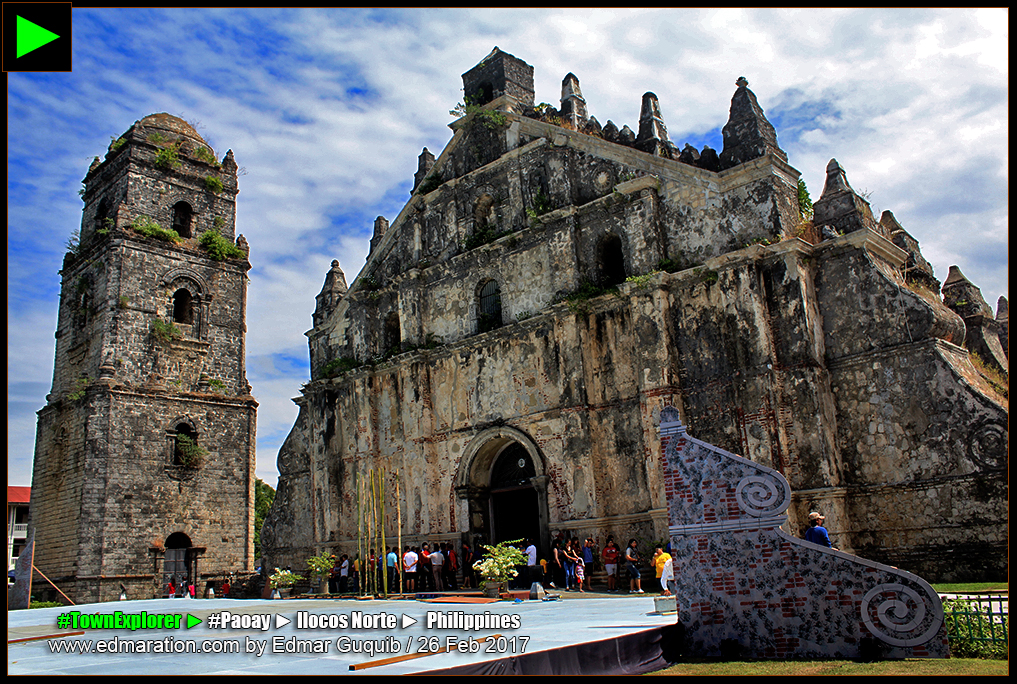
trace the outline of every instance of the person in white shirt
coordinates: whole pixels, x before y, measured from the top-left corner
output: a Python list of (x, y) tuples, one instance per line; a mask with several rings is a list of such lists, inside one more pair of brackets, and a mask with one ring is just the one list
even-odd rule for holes
[(410, 546), (406, 546), (402, 561), (403, 561), (404, 577), (406, 587), (405, 591), (411, 593), (415, 591), (415, 583), (417, 571), (418, 556), (411, 548)]
[(535, 582), (540, 582), (543, 577), (543, 572), (537, 561), (537, 550), (532, 539), (528, 539), (524, 552), (527, 558), (527, 583), (525, 588), (529, 588)]
[(429, 556), (434, 584), (436, 591), (443, 591), (444, 587), (441, 575), (444, 562), (444, 554), (440, 551), (440, 546), (436, 543), (435, 549)]
[(666, 561), (663, 566), (660, 582), (664, 596), (670, 596), (675, 593), (676, 589), (675, 579), (673, 565), (673, 558), (669, 557)]

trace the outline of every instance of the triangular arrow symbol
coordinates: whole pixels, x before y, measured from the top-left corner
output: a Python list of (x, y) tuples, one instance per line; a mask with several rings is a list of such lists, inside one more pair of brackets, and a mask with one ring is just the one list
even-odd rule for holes
[(280, 614), (276, 614), (276, 623), (275, 627), (278, 629), (287, 625), (291, 623), (291, 620)]
[(402, 623), (401, 627), (404, 628), (417, 624), (417, 620), (403, 613), (402, 618)]
[(17, 16), (16, 29), (16, 57), (18, 58), (35, 50), (61, 37), (60, 36), (20, 16)]
[(202, 620), (188, 613), (186, 621), (186, 629), (190, 629), (195, 626), (201, 624)]

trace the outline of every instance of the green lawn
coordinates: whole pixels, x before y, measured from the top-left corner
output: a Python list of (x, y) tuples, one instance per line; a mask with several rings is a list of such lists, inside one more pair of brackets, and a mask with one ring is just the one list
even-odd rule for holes
[(983, 593), (1008, 592), (1008, 583), (1004, 582), (988, 583), (969, 583), (947, 584), (933, 584), (933, 589), (940, 593)]
[(767, 661), (745, 662), (694, 662), (678, 664), (651, 674), (657, 675), (710, 676), (804, 676), (827, 675), (860, 676), (1009, 676), (1008, 661), (952, 658), (948, 659), (918, 659), (861, 663), (853, 661)]

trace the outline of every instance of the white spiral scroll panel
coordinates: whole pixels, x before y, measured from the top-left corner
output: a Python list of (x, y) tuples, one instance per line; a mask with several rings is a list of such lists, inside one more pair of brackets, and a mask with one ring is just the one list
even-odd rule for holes
[[(865, 594), (861, 603), (861, 611), (863, 622), (872, 634), (886, 643), (896, 646), (913, 646), (922, 644), (928, 641), (937, 633), (942, 622), (941, 608), (935, 603), (928, 600), (924, 593), (901, 584), (889, 583), (876, 586)], [(930, 609), (939, 617), (926, 623), (926, 616)], [(925, 623), (924, 631), (919, 631)]]
[(737, 502), (742, 510), (753, 517), (760, 517), (777, 513), (783, 510), (789, 503), (786, 490), (776, 478), (763, 475), (749, 475), (740, 480), (736, 489)]

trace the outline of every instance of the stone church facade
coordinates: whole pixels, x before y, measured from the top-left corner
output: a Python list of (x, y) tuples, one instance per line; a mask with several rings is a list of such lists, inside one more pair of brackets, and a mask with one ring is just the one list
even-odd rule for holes
[[(462, 77), (467, 99), (448, 145), (437, 158), (423, 150), (412, 197), (393, 222), (378, 217), (367, 263), (351, 286), (335, 261), (318, 296), (309, 339), (312, 377), (298, 398), (299, 418), (279, 453), (280, 488), (262, 534), (269, 565), (298, 567), (319, 551), (353, 552), (357, 535), (356, 482), (371, 469), (385, 468), (388, 494), (399, 480), (401, 520), (389, 500), (388, 539), (401, 527), (404, 543), (535, 537), (545, 553), (553, 534), (661, 540), (669, 536), (657, 426), (662, 406), (673, 405), (696, 436), (784, 474), (793, 490), (788, 532), (799, 535), (811, 509), (824, 513), (838, 548), (941, 580), (1006, 575), (1007, 403), (972, 365), (965, 344), (967, 320), (926, 289), (940, 287), (914, 240), (887, 211), (878, 222), (834, 159), (811, 224), (800, 217), (798, 178), (746, 80), (738, 79), (721, 152), (671, 144), (655, 95), (644, 94), (637, 132), (591, 116), (575, 75), (563, 80), (560, 108), (535, 104), (532, 66), (497, 49)], [(971, 321), (996, 338), (994, 363), (1006, 365), (998, 323), (980, 309)]]
[[(78, 238), (64, 259), (52, 390), (39, 414), (33, 477), (30, 530), (35, 542), (35, 566), (76, 602), (114, 600), (125, 586), (130, 599), (161, 596), (172, 579), (176, 587), (193, 583), (199, 591), (221, 574), (253, 569), (253, 508), (256, 406), (245, 372), (245, 323), (248, 252), (243, 236), (234, 241), (237, 167), (231, 150), (221, 161), (190, 124), (164, 113), (140, 119), (112, 145), (102, 161), (96, 158), (83, 181), (84, 214)], [(55, 596), (55, 591), (36, 574), (34, 593)]]

